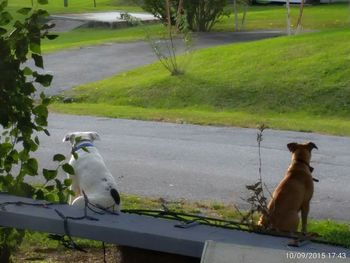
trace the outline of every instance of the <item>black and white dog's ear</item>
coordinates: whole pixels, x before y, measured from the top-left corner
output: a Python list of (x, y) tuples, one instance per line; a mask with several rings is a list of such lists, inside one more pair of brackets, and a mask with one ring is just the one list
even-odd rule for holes
[(91, 132), (90, 131), (89, 136), (91, 140), (92, 141), (96, 140), (100, 140), (100, 137), (98, 133), (96, 132)]
[(68, 133), (68, 135), (67, 133), (63, 139), (63, 142), (70, 141), (71, 143), (74, 142), (75, 136), (76, 135), (72, 133)]

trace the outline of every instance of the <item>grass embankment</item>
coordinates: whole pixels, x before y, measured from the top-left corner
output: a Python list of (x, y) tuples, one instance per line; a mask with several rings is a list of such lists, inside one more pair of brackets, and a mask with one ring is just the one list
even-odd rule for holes
[[(49, 262), (95, 262), (102, 258), (102, 253), (101, 242), (81, 239), (76, 239), (77, 243), (88, 251), (88, 254), (67, 250), (56, 241), (49, 239), (46, 234), (36, 233), (28, 233), (25, 238), (20, 250), (16, 253), (15, 262), (22, 262), (30, 260), (39, 260), (44, 263)], [(240, 220), (239, 215), (232, 204), (223, 204), (215, 202), (210, 203), (196, 202), (190, 202), (182, 200), (182, 201), (167, 202), (166, 204), (169, 209), (173, 211), (195, 214), (199, 214), (211, 217), (223, 218), (229, 220)], [(309, 231), (317, 233), (321, 235), (324, 241), (339, 244), (345, 247), (350, 247), (350, 225), (346, 223), (341, 223), (333, 221), (323, 220), (309, 220)], [(165, 200), (147, 198), (130, 195), (122, 195), (124, 209), (161, 209)], [(110, 245), (107, 245), (107, 257), (109, 263), (111, 261), (116, 262), (117, 250)]]
[(80, 86), (74, 89), (74, 96), (79, 103), (67, 104), (53, 104), (52, 109), (64, 113), (105, 116), (110, 117), (127, 118), (208, 124), (253, 127), (263, 122), (272, 128), (327, 133), (350, 136), (350, 30), (338, 30), (265, 40), (256, 42), (215, 47), (196, 52), (184, 75), (172, 77), (158, 62), (97, 82)]

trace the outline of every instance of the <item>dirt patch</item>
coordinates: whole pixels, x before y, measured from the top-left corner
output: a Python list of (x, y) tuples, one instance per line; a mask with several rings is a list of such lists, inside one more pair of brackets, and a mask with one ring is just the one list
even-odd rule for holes
[[(87, 253), (82, 252), (68, 249), (61, 247), (59, 247), (54, 249), (50, 248), (41, 249), (36, 247), (34, 250), (24, 252), (20, 251), (15, 254), (14, 261), (16, 263), (32, 262), (35, 263), (39, 262), (58, 263), (74, 262), (75, 263), (95, 263), (104, 262), (103, 248), (89, 248), (85, 249)], [(121, 258), (119, 250), (116, 246), (108, 246), (106, 249), (106, 262), (121, 263)]]
[[(67, 249), (63, 247), (53, 248), (35, 248), (26, 252), (20, 251), (14, 255), (14, 263), (21, 263), (25, 262), (32, 263), (47, 263), (64, 263), (68, 262), (81, 263), (104, 263), (104, 253), (101, 245), (101, 248), (86, 248), (87, 253)], [(128, 247), (120, 247), (111, 245), (107, 245), (105, 257), (107, 263), (173, 263), (199, 263), (200, 259), (165, 253), (161, 253), (147, 250)]]

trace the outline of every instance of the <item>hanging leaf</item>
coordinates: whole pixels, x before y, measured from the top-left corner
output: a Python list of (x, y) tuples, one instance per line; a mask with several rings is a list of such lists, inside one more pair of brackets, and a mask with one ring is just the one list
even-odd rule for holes
[(40, 54), (41, 54), (41, 49), (40, 40), (39, 43), (31, 42), (30, 43), (30, 49), (33, 53)]
[(47, 39), (52, 40), (56, 39), (59, 35), (51, 34), (49, 34), (45, 36)]
[(29, 159), (28, 159), (26, 167), (27, 169), (28, 174), (32, 176), (39, 174), (37, 173), (38, 167), (38, 163), (36, 159), (32, 158), (31, 158)]
[(49, 136), (50, 136), (50, 134), (48, 130), (46, 129), (43, 130), (46, 135)]
[(56, 179), (57, 174), (58, 174), (57, 170), (53, 170), (43, 169), (43, 175), (47, 182), (48, 181), (53, 180), (55, 177)]
[(48, 74), (42, 75), (40, 75), (38, 74), (35, 80), (36, 82), (41, 84), (41, 85), (45, 87), (49, 87), (52, 81), (53, 77), (53, 76)]
[(3, 11), (0, 15), (0, 26), (4, 26), (9, 24), (12, 19), (13, 19), (10, 13), (6, 11), (4, 13)]
[(56, 202), (56, 200), (57, 202), (56, 195), (52, 193), (49, 193), (45, 195), (45, 200), (46, 200), (50, 202)]
[(27, 8), (22, 8), (18, 10), (17, 9), (17, 13), (24, 15), (27, 15), (31, 12), (32, 8), (29, 8), (25, 7)]
[(43, 69), (44, 68), (43, 63), (43, 59), (41, 55), (36, 54), (32, 54), (32, 57), (35, 63), (35, 67), (36, 66)]
[(24, 75), (29, 76), (27, 75), (32, 75), (33, 73), (33, 72), (29, 67), (25, 67), (23, 70)]
[(6, 34), (7, 32), (8, 31), (4, 28), (0, 27), (0, 36)]
[(74, 169), (70, 164), (66, 163), (62, 166), (62, 169), (67, 173), (71, 175), (74, 175), (75, 174)]
[(72, 179), (65, 179), (64, 181), (64, 185), (67, 187), (71, 186), (72, 182)]
[(55, 156), (54, 154), (53, 161), (61, 162), (65, 160), (66, 159), (64, 155), (60, 154), (56, 154)]

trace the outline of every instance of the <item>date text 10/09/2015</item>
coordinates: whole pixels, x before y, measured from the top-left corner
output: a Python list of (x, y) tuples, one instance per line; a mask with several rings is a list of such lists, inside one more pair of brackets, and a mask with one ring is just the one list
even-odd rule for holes
[(345, 259), (347, 258), (347, 254), (344, 252), (345, 253), (325, 252), (294, 252), (290, 251), (292, 252), (286, 252), (286, 258), (289, 259), (333, 259)]

